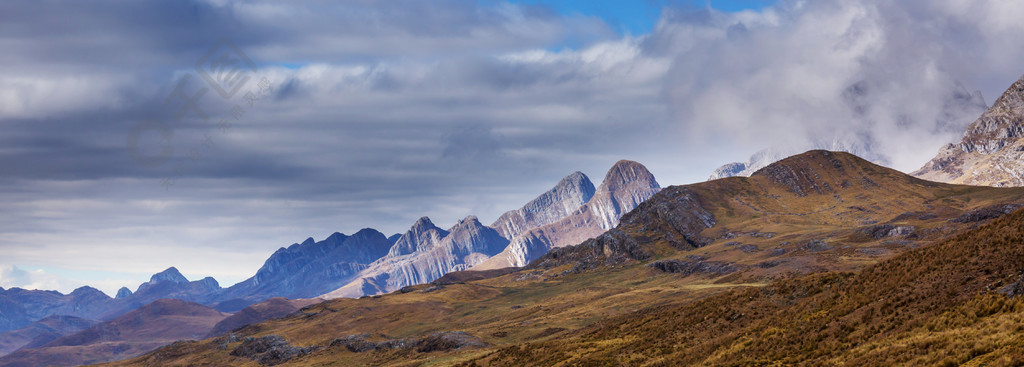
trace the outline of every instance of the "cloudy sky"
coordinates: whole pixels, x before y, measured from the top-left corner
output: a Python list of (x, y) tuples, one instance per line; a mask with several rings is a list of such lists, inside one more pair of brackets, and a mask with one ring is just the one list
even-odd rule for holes
[[(277, 247), (371, 227), (389, 234), (403, 231), (424, 214), (443, 228), (472, 213), (488, 224), (502, 212), (520, 206), (573, 171), (581, 170), (597, 182), (617, 159), (644, 162), (663, 185), (703, 182), (716, 167), (769, 148), (808, 148), (838, 142), (894, 168), (908, 172), (920, 167), (945, 143), (952, 142), (977, 115), (980, 95), (988, 104), (1024, 72), (1024, 3), (1016, 0), (511, 1), (483, 0), (302, 2), (207, 0), (179, 1), (76, 1), (6, 0), (0, 3), (0, 176), (0, 286), (69, 290), (86, 283), (111, 293), (121, 286), (134, 288), (153, 273), (175, 265), (191, 279), (214, 275), (225, 287), (250, 276)], [(224, 54), (243, 62), (225, 65)]]

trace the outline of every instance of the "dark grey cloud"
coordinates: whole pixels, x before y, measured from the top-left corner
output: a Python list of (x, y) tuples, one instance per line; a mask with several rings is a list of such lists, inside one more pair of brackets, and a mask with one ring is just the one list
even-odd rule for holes
[[(840, 143), (904, 170), (914, 168), (969, 122), (973, 91), (980, 90), (990, 99), (1018, 76), (1021, 26), (1012, 15), (1024, 13), (1017, 3), (998, 1), (967, 5), (958, 1), (785, 1), (762, 12), (724, 13), (688, 8), (668, 9), (651, 36), (621, 38), (599, 19), (559, 15), (543, 8), (473, 1), (416, 1), (278, 2), (213, 0), (172, 2), (106, 1), (80, 2), (4, 1), (0, 7), (0, 88), (0, 243), (6, 262), (24, 269), (45, 268), (116, 272), (110, 279), (138, 278), (174, 265), (193, 278), (210, 274), (227, 284), (250, 275), (279, 246), (371, 226), (387, 233), (401, 232), (424, 214), (442, 226), (472, 213), (487, 221), (543, 192), (564, 176), (580, 169), (596, 180), (619, 158), (644, 162), (665, 185), (700, 181), (719, 165), (778, 144), (793, 146)], [(230, 100), (211, 90), (200, 101), (208, 120), (193, 114), (174, 120), (178, 105), (163, 103), (179, 81), (191, 74), (188, 91), (205, 87), (193, 65), (222, 38), (228, 38), (257, 64), (251, 83)], [(141, 165), (128, 152), (129, 133), (148, 119), (173, 125), (172, 154), (163, 164)], [(145, 155), (157, 154), (163, 137), (151, 132), (138, 138)], [(270, 89), (251, 103), (242, 96), (265, 77)]]

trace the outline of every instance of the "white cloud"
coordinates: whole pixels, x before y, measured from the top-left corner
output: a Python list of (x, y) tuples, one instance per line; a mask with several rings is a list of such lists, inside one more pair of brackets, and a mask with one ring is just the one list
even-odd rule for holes
[[(130, 281), (173, 265), (196, 277), (212, 275), (226, 286), (251, 275), (275, 249), (304, 239), (374, 227), (389, 234), (402, 231), (423, 214), (443, 226), (471, 213), (486, 221), (531, 199), (569, 173), (580, 169), (598, 180), (618, 158), (644, 162), (665, 185), (702, 181), (716, 167), (774, 145), (801, 146), (838, 139), (902, 170), (916, 169), (974, 118), (969, 91), (982, 90), (989, 102), (1024, 71), (1023, 4), (1017, 0), (785, 1), (759, 12), (723, 13), (685, 9), (667, 10), (650, 37), (620, 37), (594, 17), (562, 17), (536, 8), (507, 5), (479, 9), (475, 0), (441, 2), (270, 3), (262, 1), (144, 2), (65, 5), (76, 23), (38, 25), (17, 8), (32, 2), (0, 2), (18, 35), (0, 38), (0, 64), (0, 138), (0, 244), (7, 262), (86, 271), (125, 271)], [(228, 132), (204, 123), (175, 125), (176, 162), (153, 169), (138, 166), (126, 155), (125, 136), (138, 119), (166, 117), (163, 98), (176, 81), (167, 76), (191, 72), (194, 63), (220, 37), (229, 37), (261, 66), (259, 73), (272, 81), (276, 94), (256, 102)], [(189, 146), (211, 132), (214, 146), (199, 160), (186, 158)], [(180, 161), (187, 167), (167, 191), (160, 184)], [(229, 102), (210, 106), (215, 118), (225, 116)], [(180, 28), (177, 18), (195, 23)]]
[[(905, 172), (916, 169), (936, 153), (938, 147), (959, 137), (965, 126), (980, 114), (979, 106), (970, 104), (971, 89), (984, 89), (992, 100), (1024, 70), (1019, 64), (1012, 68), (998, 67), (1004, 59), (1024, 55), (1016, 30), (973, 13), (1005, 12), (1021, 15), (1014, 2), (972, 2), (974, 11), (963, 12), (964, 3), (956, 1), (895, 1), (786, 1), (762, 14), (692, 14), (667, 17), (652, 37), (652, 47), (674, 55), (676, 63), (669, 73), (668, 93), (677, 118), (697, 140), (712, 135), (728, 143), (730, 148), (751, 152), (771, 146), (811, 146), (838, 137), (852, 145), (867, 146), (877, 159)], [(984, 85), (986, 72), (999, 75), (1002, 87)], [(966, 23), (978, 28), (980, 33), (961, 32)], [(972, 60), (982, 62), (965, 69)]]
[(9, 264), (0, 264), (0, 287), (7, 289), (17, 287), (25, 289), (54, 290), (67, 293), (85, 284), (47, 273), (40, 269), (30, 270), (25, 270)]

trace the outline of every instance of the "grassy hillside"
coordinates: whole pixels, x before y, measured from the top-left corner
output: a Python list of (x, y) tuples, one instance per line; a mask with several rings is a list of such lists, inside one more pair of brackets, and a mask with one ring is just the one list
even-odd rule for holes
[[(716, 364), (808, 361), (832, 362), (853, 357), (845, 352), (882, 353), (875, 343), (911, 343), (918, 339), (899, 339), (925, 325), (913, 320), (932, 320), (956, 307), (971, 307), (974, 298), (940, 288), (912, 292), (905, 285), (915, 283), (905, 258), (937, 259), (931, 246), (960, 231), (974, 228), (1019, 206), (1024, 190), (958, 186), (926, 182), (867, 162), (849, 154), (815, 151), (784, 160), (748, 178), (733, 178), (665, 189), (625, 216), (618, 228), (576, 246), (554, 250), (524, 269), (481, 276), (451, 276), (447, 282), (410, 287), (391, 294), (360, 299), (340, 299), (305, 308), (298, 315), (247, 327), (232, 335), (204, 341), (179, 343), (119, 365), (253, 365), (283, 362), (292, 365), (328, 365), (573, 364), (677, 364), (681, 362)], [(971, 269), (946, 269), (978, 281)], [(981, 304), (1002, 298), (989, 294), (975, 301)], [(910, 302), (932, 299), (920, 310)], [(951, 258), (975, 262), (966, 252)], [(275, 348), (253, 348), (270, 342)], [(992, 269), (990, 276), (1007, 276)], [(267, 358), (287, 354), (285, 360)]]
[(1024, 298), (1024, 211), (1018, 211), (993, 223), (930, 247), (912, 251), (857, 272), (818, 274), (777, 282), (762, 288), (730, 292), (687, 304), (653, 307), (600, 322), (567, 338), (507, 347), (466, 363), (473, 364), (523, 365), (674, 365), (685, 364), (716, 365), (811, 364), (884, 365), (903, 364), (926, 365), (1024, 365)]

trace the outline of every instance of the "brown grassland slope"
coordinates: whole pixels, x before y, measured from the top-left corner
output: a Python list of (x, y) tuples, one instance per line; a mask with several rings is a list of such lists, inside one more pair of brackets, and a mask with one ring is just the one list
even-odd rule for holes
[[(972, 288), (946, 288), (939, 278), (920, 283), (913, 272), (971, 278), (956, 287), (1003, 286), (987, 279), (1019, 273), (995, 269), (975, 275), (968, 267), (950, 275), (908, 260), (956, 259), (967, 266), (986, 259), (963, 251), (942, 258), (932, 253), (965, 239), (941, 242), (956, 233), (976, 227), (1017, 207), (1024, 199), (1024, 190), (947, 185), (920, 180), (843, 153), (812, 151), (771, 165), (748, 178), (732, 178), (665, 189), (623, 217), (618, 228), (577, 245), (553, 250), (524, 269), (478, 276), (455, 276), (381, 296), (333, 300), (302, 309), (293, 316), (246, 327), (226, 336), (197, 342), (181, 342), (118, 365), (201, 366), (277, 364), (294, 365), (336, 365), (567, 364), (677, 364), (681, 362), (713, 364), (810, 361), (833, 362), (858, 356), (869, 358), (897, 355), (889, 341), (908, 349), (934, 334), (907, 334), (929, 326), (915, 322), (921, 318), (947, 314), (950, 309), (999, 300), (1012, 309), (1016, 301), (990, 294), (973, 297)], [(934, 353), (960, 351), (953, 336), (974, 325), (952, 318), (931, 328), (948, 334), (948, 339), (926, 341)], [(282, 337), (271, 351), (254, 355), (252, 345)], [(962, 358), (927, 354), (921, 358)], [(984, 340), (965, 336), (963, 343)]]
[(774, 283), (765, 287), (729, 292), (682, 305), (657, 306), (605, 320), (565, 338), (505, 347), (466, 364), (531, 365), (675, 365), (685, 364), (726, 365), (812, 364), (883, 365), (1024, 365), (1024, 221), (1024, 210), (930, 247), (911, 251), (858, 272), (815, 274)]

